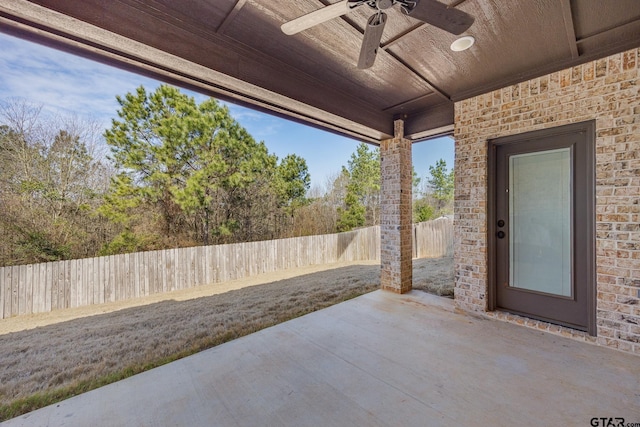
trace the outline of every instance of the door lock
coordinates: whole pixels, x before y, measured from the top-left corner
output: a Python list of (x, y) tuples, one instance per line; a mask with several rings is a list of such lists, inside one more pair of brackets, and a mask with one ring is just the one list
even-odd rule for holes
[(496, 235), (499, 239), (503, 239), (506, 235), (504, 231), (498, 231), (496, 234)]
[(505, 223), (505, 221), (503, 220), (498, 220), (497, 224), (499, 228), (500, 227), (504, 227)]

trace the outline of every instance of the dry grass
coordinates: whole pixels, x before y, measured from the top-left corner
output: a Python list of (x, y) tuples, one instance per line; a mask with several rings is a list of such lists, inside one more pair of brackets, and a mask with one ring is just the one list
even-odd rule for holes
[(454, 266), (452, 257), (442, 257), (442, 258), (414, 260), (413, 267), (413, 289), (420, 290), (437, 295), (453, 298), (454, 294)]
[[(379, 265), (353, 265), (226, 292), (222, 294), (181, 301), (169, 300), (20, 331), (0, 335), (0, 421), (163, 364), (261, 329), (369, 292), (379, 287)], [(442, 295), (453, 295), (453, 264), (451, 258), (414, 261), (414, 288)]]

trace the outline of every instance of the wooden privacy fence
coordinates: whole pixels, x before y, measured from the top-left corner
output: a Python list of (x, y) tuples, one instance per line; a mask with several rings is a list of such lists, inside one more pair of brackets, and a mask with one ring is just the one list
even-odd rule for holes
[(453, 230), (453, 221), (451, 218), (443, 217), (432, 221), (418, 223), (413, 225), (413, 258), (432, 258), (444, 256), (452, 256), (454, 239)]
[[(380, 259), (380, 227), (376, 226), (339, 234), (312, 236), (267, 241), (163, 250), (0, 268), (0, 319), (21, 315), (119, 301), (207, 284), (212, 284), (274, 271), (317, 264)], [(436, 257), (451, 254), (452, 240), (452, 219), (442, 219), (414, 225), (414, 257)]]

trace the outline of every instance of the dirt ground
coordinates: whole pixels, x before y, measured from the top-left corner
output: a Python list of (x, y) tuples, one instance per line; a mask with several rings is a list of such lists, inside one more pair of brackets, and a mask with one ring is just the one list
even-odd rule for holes
[[(128, 301), (0, 320), (0, 407), (37, 393), (72, 387), (91, 388), (104, 382), (105, 377), (121, 375), (124, 371), (134, 373), (300, 315), (313, 311), (379, 288), (380, 263), (371, 263), (335, 264), (294, 269)], [(453, 258), (413, 260), (414, 288), (445, 296), (453, 295)]]

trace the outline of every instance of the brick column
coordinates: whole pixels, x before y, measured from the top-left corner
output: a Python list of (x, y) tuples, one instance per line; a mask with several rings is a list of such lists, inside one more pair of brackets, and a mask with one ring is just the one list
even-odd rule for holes
[(394, 138), (382, 141), (380, 147), (381, 165), (381, 289), (399, 293), (406, 293), (412, 289), (412, 168), (411, 141), (404, 138), (404, 120), (395, 120), (394, 125)]

